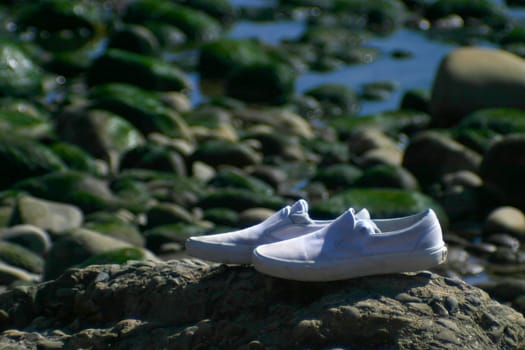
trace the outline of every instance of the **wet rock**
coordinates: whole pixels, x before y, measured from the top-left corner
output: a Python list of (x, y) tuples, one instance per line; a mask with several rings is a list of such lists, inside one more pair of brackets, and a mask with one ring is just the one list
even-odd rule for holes
[(44, 268), (44, 259), (32, 251), (23, 247), (23, 246), (5, 241), (0, 241), (0, 260), (5, 263), (32, 273), (39, 274), (43, 272)]
[(270, 209), (264, 208), (252, 208), (242, 211), (239, 215), (239, 227), (247, 227), (255, 225), (265, 220), (272, 215), (275, 214), (275, 211)]
[(356, 181), (355, 185), (359, 187), (382, 187), (399, 188), (409, 190), (417, 190), (419, 187), (417, 179), (407, 170), (400, 166), (381, 164), (380, 165), (376, 165), (366, 169), (360, 178)]
[(154, 54), (159, 51), (160, 45), (154, 34), (146, 27), (139, 25), (127, 25), (117, 29), (110, 37), (108, 47), (143, 54)]
[(248, 208), (259, 207), (267, 208), (276, 210), (282, 208), (284, 203), (284, 199), (278, 196), (265, 194), (261, 193), (255, 194), (251, 191), (245, 189), (235, 188), (227, 188), (223, 189), (217, 189), (208, 194), (202, 196), (199, 202), (199, 206), (205, 209), (214, 207), (227, 208), (240, 211)]
[(169, 172), (183, 176), (187, 174), (185, 159), (175, 150), (169, 147), (151, 142), (130, 149), (124, 153), (120, 162), (120, 169), (142, 168), (155, 170)]
[(501, 50), (478, 48), (462, 48), (453, 51), (445, 57), (441, 63), (435, 78), (430, 106), (433, 122), (439, 126), (449, 126), (455, 124), (468, 114), (476, 110), (485, 108), (500, 107), (525, 108), (523, 90), (524, 92), (525, 81), (522, 77), (525, 70), (525, 64), (521, 58), (510, 53)]
[(38, 227), (30, 225), (15, 225), (0, 231), (0, 240), (1, 240), (13, 243), (23, 247), (33, 252), (38, 255), (42, 256), (47, 253), (51, 246), (51, 240), (47, 232)]
[(498, 234), (491, 234), (484, 238), (484, 241), (491, 243), (499, 247), (503, 247), (515, 252), (520, 248), (520, 242), (515, 238), (507, 234), (500, 233)]
[(254, 109), (248, 108), (236, 111), (233, 116), (236, 120), (240, 120), (246, 128), (263, 124), (271, 127), (276, 132), (281, 132), (286, 129), (286, 134), (300, 137), (306, 139), (314, 139), (314, 134), (311, 126), (303, 117), (284, 108), (273, 108), (266, 108)]
[(96, 29), (95, 27), (101, 19), (101, 13), (95, 4), (91, 3), (74, 4), (68, 1), (58, 0), (51, 0), (42, 2), (30, 3), (22, 7), (17, 19), (17, 29), (22, 32), (31, 28), (37, 31), (36, 40), (38, 44), (49, 50), (63, 51), (77, 49), (84, 45), (94, 37)]
[(359, 210), (366, 207), (374, 218), (382, 218), (403, 216), (413, 214), (432, 207), (440, 218), (442, 225), (446, 225), (447, 220), (442, 208), (431, 198), (419, 192), (397, 189), (372, 189), (356, 188), (337, 193), (329, 199), (312, 205), (312, 215), (316, 215), (323, 218), (335, 218), (350, 207)]
[(381, 101), (389, 99), (393, 93), (400, 88), (400, 84), (394, 81), (378, 81), (374, 82), (366, 83), (361, 86), (361, 92), (360, 96), (364, 99), (370, 101)]
[(174, 244), (178, 245), (178, 251), (183, 251), (185, 242), (190, 236), (200, 235), (208, 231), (206, 229), (200, 226), (181, 223), (172, 224), (159, 226), (144, 231), (144, 236), (146, 240), (146, 248), (157, 254), (162, 254), (165, 246), (170, 244), (173, 248)]
[(329, 122), (329, 125), (333, 127), (342, 138), (347, 138), (358, 130), (365, 130), (368, 128), (377, 129), (383, 132), (393, 133), (397, 133), (401, 132), (409, 134), (426, 129), (430, 122), (431, 117), (427, 113), (411, 110), (400, 110), (398, 111), (391, 111), (378, 113), (365, 116), (361, 116), (358, 118), (349, 118), (341, 117)]
[(153, 0), (142, 0), (134, 2), (127, 7), (124, 16), (124, 20), (134, 23), (144, 23), (152, 20), (172, 25), (180, 29), (190, 41), (208, 41), (217, 38), (221, 33), (222, 29), (220, 25), (216, 20), (205, 13), (187, 6), (177, 4), (173, 2), (165, 2)]
[(466, 0), (440, 0), (433, 3), (426, 9), (425, 14), (429, 19), (434, 20), (453, 14), (457, 14), (463, 18), (473, 18), (482, 19), (488, 21), (499, 19), (503, 16), (502, 9), (501, 7), (489, 0), (482, 0), (473, 2)]
[(234, 123), (230, 112), (224, 109), (217, 107), (206, 106), (193, 110), (184, 117), (190, 124), (192, 134), (194, 135), (197, 140), (202, 141), (213, 139), (222, 139), (234, 142), (239, 139), (238, 132), (234, 127)]
[(102, 234), (128, 243), (137, 247), (143, 247), (145, 244), (145, 239), (135, 223), (131, 219), (126, 217), (126, 214), (132, 214), (121, 211), (116, 213), (100, 212), (93, 213), (86, 217), (85, 223), (82, 227), (91, 231), (94, 231)]
[[(108, 49), (105, 53), (94, 61), (88, 71), (87, 81), (90, 86), (99, 85), (109, 83), (125, 83), (135, 85), (142, 88), (163, 91), (167, 91), (171, 90), (178, 91), (189, 89), (189, 84), (185, 75), (177, 66), (160, 59), (151, 57), (118, 49)], [(129, 72), (134, 72), (134, 74), (129, 74)]]
[(83, 214), (81, 210), (75, 206), (41, 199), (29, 196), (21, 196), (18, 199), (11, 221), (11, 225), (24, 224), (29, 224), (54, 233), (60, 233), (71, 229), (80, 227), (83, 221)]
[(45, 262), (44, 278), (47, 280), (58, 277), (65, 269), (74, 265), (81, 263), (87, 259), (98, 254), (121, 248), (130, 247), (130, 244), (124, 242), (87, 229), (77, 229), (69, 234), (63, 236), (55, 242), (49, 252)]
[(311, 179), (311, 181), (319, 182), (325, 185), (329, 189), (342, 189), (350, 187), (355, 185), (357, 180), (361, 177), (363, 173), (362, 170), (355, 166), (348, 164), (336, 164), (317, 169), (315, 175)]
[(525, 185), (522, 180), (525, 175), (525, 164), (522, 155), (525, 150), (525, 138), (520, 135), (514, 136), (507, 136), (494, 144), (484, 156), (480, 169), (480, 173), (486, 188), (494, 197), (499, 202), (506, 205), (514, 206), (521, 210), (525, 210)]
[(19, 137), (18, 135), (4, 132), (0, 134), (0, 161), (3, 165), (4, 169), (0, 177), (0, 188), (5, 188), (22, 179), (50, 173), (59, 170), (65, 170), (65, 165), (48, 147), (38, 142), (27, 138)]
[(109, 170), (109, 164), (99, 159), (95, 159), (93, 156), (83, 149), (73, 144), (62, 142), (54, 143), (49, 147), (64, 163), (69, 169), (90, 173), (95, 176), (104, 176), (108, 174)]
[(57, 131), (62, 140), (80, 147), (91, 154), (95, 157), (106, 160), (110, 162), (116, 162), (121, 153), (144, 143), (144, 135), (139, 131), (125, 119), (115, 114), (101, 110), (91, 110), (87, 109), (82, 106), (70, 106), (57, 116)]
[(195, 220), (192, 214), (182, 207), (172, 203), (157, 203), (150, 208), (146, 213), (147, 221), (147, 226), (148, 228), (159, 226), (171, 224), (180, 222), (190, 224), (194, 222)]
[(217, 225), (228, 226), (234, 227), (239, 225), (239, 213), (234, 210), (223, 208), (211, 208), (203, 211), (203, 219), (212, 222)]
[(107, 110), (123, 117), (131, 123), (145, 135), (155, 132), (159, 132), (167, 136), (180, 138), (191, 141), (192, 137), (188, 125), (176, 112), (162, 101), (162, 96), (152, 91), (147, 91), (136, 86), (125, 84), (113, 83), (95, 87), (90, 92), (90, 97), (93, 99), (92, 108)]
[(402, 109), (414, 110), (423, 112), (428, 113), (429, 111), (430, 93), (428, 90), (418, 89), (410, 89), (405, 92), (401, 100), (400, 107)]
[(367, 152), (375, 149), (384, 148), (397, 148), (397, 145), (393, 139), (380, 130), (373, 128), (366, 128), (364, 129), (359, 129), (351, 134), (349, 141), (349, 147), (351, 152), (356, 155), (359, 156), (363, 155)]
[(403, 161), (403, 166), (413, 173), (422, 184), (429, 184), (438, 180), (446, 174), (464, 170), (477, 172), (481, 162), (481, 156), (475, 152), (455, 141), (451, 138), (445, 135), (436, 132), (428, 131), (419, 134), (411, 139), (409, 144), (405, 151)]
[(507, 233), (523, 241), (525, 238), (525, 216), (523, 212), (516, 208), (507, 206), (497, 208), (490, 212), (485, 220), (484, 227), (484, 233), (488, 235), (495, 233)]
[(379, 165), (400, 166), (402, 161), (403, 155), (402, 150), (398, 147), (378, 147), (367, 151), (359, 157), (355, 159), (356, 164), (363, 168), (367, 168), (372, 167)]
[(15, 43), (4, 40), (0, 41), (0, 94), (6, 96), (30, 96), (42, 92), (43, 77), (43, 73), (40, 67), (38, 67), (31, 57), (20, 47)]
[(47, 114), (25, 100), (9, 99), (5, 98), (1, 100), (0, 107), (0, 130), (3, 132), (16, 133), (24, 137), (27, 137), (35, 139), (40, 139), (51, 136), (52, 128), (52, 124)]
[(260, 150), (263, 154), (263, 159), (284, 159), (288, 161), (303, 161), (307, 158), (299, 138), (293, 135), (286, 134), (281, 131), (275, 131), (264, 129), (245, 133), (245, 141), (248, 143), (252, 141), (255, 141), (254, 147)]
[(28, 192), (35, 197), (57, 202), (71, 204), (79, 207), (82, 211), (87, 212), (108, 209), (117, 205), (118, 199), (112, 192), (109, 187), (107, 182), (83, 173), (71, 171), (56, 172), (43, 176), (33, 178), (23, 181), (17, 183), (14, 188)]
[(210, 140), (210, 141), (200, 144), (193, 154), (192, 157), (193, 161), (201, 161), (213, 166), (224, 165), (231, 165), (241, 167), (260, 163), (262, 157), (255, 150), (244, 144), (238, 143), (234, 143), (222, 140)]
[(261, 180), (251, 176), (245, 173), (241, 170), (236, 168), (224, 168), (219, 170), (215, 176), (207, 183), (213, 187), (224, 188), (241, 188), (245, 189), (258, 193), (271, 194), (274, 192), (272, 187), (266, 183)]
[(39, 274), (33, 274), (24, 269), (12, 266), (1, 261), (0, 262), (0, 283), (3, 285), (9, 285), (14, 282), (20, 281), (25, 282), (35, 282), (39, 280)]
[(346, 116), (357, 114), (360, 109), (360, 103), (356, 92), (351, 88), (341, 84), (322, 84), (311, 89), (305, 92), (305, 95), (310, 96), (319, 102), (321, 109), (322, 117), (329, 117), (345, 115)]
[[(123, 265), (100, 265), (68, 270), (59, 279), (33, 287), (34, 299), (13, 292), (0, 295), (0, 305), (11, 305), (7, 328), (14, 322), (13, 315), (19, 310), (31, 310), (26, 318), (18, 321), (18, 330), (4, 330), (2, 342), (33, 344), (44, 339), (76, 346), (111, 342), (113, 348), (122, 349), (143, 344), (152, 349), (176, 348), (192, 344), (206, 348), (216, 344), (233, 349), (285, 348), (382, 347), (405, 348), (450, 347), (452, 343), (467, 349), (499, 347), (519, 348), (525, 343), (525, 320), (521, 314), (493, 300), (484, 291), (460, 281), (454, 281), (429, 273), (418, 273), (377, 276), (317, 285), (267, 278), (250, 268), (208, 265), (196, 260), (166, 262), (136, 262)], [(75, 319), (83, 319), (70, 334), (33, 333), (35, 323), (44, 321), (53, 326), (70, 324)], [(180, 305), (174, 310), (165, 306), (172, 303)]]
[(525, 131), (525, 113), (521, 110), (510, 108), (489, 108), (476, 111), (469, 114), (462, 119), (454, 132), (458, 140), (470, 147), (483, 153), (487, 151), (495, 141), (506, 135), (514, 133), (520, 133)]
[(271, 61), (268, 50), (259, 42), (252, 40), (247, 40), (222, 38), (213, 42), (203, 45), (200, 51), (199, 58), (199, 72), (204, 79), (224, 79), (236, 69), (250, 65), (267, 63)]
[(251, 103), (282, 104), (288, 102), (294, 92), (295, 84), (295, 74), (290, 66), (282, 63), (265, 63), (263, 64), (254, 64), (238, 68), (231, 73), (226, 79), (225, 91), (227, 96)]

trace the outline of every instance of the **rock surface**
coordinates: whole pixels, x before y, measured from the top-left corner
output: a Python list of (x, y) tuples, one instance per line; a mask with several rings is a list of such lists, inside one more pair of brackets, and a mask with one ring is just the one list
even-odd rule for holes
[(472, 48), (461, 48), (453, 51), (445, 57), (441, 63), (435, 78), (430, 105), (430, 110), (436, 125), (441, 126), (449, 126), (454, 124), (469, 113), (482, 108), (503, 107), (525, 108), (525, 61), (516, 55), (499, 49)]
[(525, 347), (525, 320), (521, 314), (491, 299), (486, 293), (459, 280), (439, 276), (429, 272), (377, 276), (330, 283), (302, 283), (270, 278), (242, 266), (209, 265), (199, 260), (180, 260), (160, 263), (136, 262), (123, 265), (93, 265), (84, 269), (70, 269), (56, 280), (31, 287), (18, 287), (0, 295), (0, 326), (4, 330), (0, 337), (0, 347), (35, 349), (45, 348), (136, 349), (204, 349), (213, 347), (219, 349), (292, 349), (344, 347), (354, 349), (505, 349)]

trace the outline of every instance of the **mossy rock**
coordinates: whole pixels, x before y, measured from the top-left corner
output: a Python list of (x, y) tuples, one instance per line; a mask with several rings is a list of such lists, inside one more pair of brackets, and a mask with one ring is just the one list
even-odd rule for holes
[(125, 83), (135, 85), (147, 89), (163, 91), (177, 91), (188, 90), (190, 86), (186, 76), (176, 65), (167, 62), (161, 59), (143, 55), (118, 49), (108, 49), (104, 54), (94, 61), (87, 73), (87, 81), (90, 86), (108, 83)]
[(171, 2), (152, 0), (137, 0), (128, 5), (124, 17), (127, 22), (142, 23), (151, 20), (168, 23), (180, 29), (186, 35), (189, 40), (199, 42), (212, 40), (217, 38), (221, 35), (222, 29), (218, 21), (204, 12), (182, 5)]
[(446, 225), (448, 221), (441, 206), (431, 198), (417, 191), (397, 189), (360, 188), (358, 189), (351, 189), (340, 193), (327, 200), (313, 204), (311, 210), (312, 216), (322, 218), (328, 218), (332, 219), (336, 217), (346, 210), (351, 207), (357, 211), (365, 208), (369, 210), (373, 218), (392, 218), (414, 214), (425, 210), (428, 208), (435, 210), (442, 224)]
[(58, 202), (67, 203), (77, 206), (85, 212), (90, 212), (114, 208), (120, 204), (117, 197), (113, 194), (106, 181), (99, 179), (88, 174), (75, 171), (59, 171), (21, 181), (14, 185), (13, 189), (21, 191), (25, 191), (36, 197)]
[(252, 103), (283, 104), (289, 101), (294, 92), (295, 78), (295, 73), (289, 65), (281, 63), (261, 63), (244, 66), (234, 70), (226, 79), (226, 95), (246, 102)]
[(429, 109), (430, 97), (430, 91), (423, 89), (408, 89), (403, 95), (400, 105), (400, 109), (420, 111), (425, 113), (429, 113), (430, 107)]
[(355, 186), (360, 187), (398, 188), (408, 190), (419, 190), (418, 180), (406, 169), (400, 166), (381, 164), (366, 169), (360, 178), (355, 182)]
[(237, 10), (229, 0), (194, 0), (190, 1), (184, 0), (175, 0), (175, 2), (182, 4), (203, 12), (216, 19), (222, 24), (230, 25), (235, 19), (237, 15)]
[(177, 223), (192, 224), (195, 220), (192, 214), (184, 208), (180, 206), (173, 203), (157, 203), (150, 208), (146, 213), (147, 223), (147, 228), (149, 228)]
[(160, 49), (160, 44), (155, 35), (145, 26), (129, 24), (116, 29), (110, 36), (108, 46), (109, 48), (118, 49), (145, 55), (155, 55)]
[(274, 156), (278, 157), (282, 157), (286, 159), (293, 159), (297, 153), (302, 153), (302, 146), (300, 143), (298, 138), (292, 135), (284, 133), (280, 130), (276, 130), (271, 132), (264, 131), (260, 132), (248, 132), (244, 134), (244, 140), (257, 140), (261, 146), (260, 150), (264, 156), (266, 158)]
[(521, 134), (519, 135), (508, 135), (493, 144), (484, 156), (480, 168), (480, 174), (483, 180), (485, 187), (495, 200), (494, 204), (515, 206), (525, 212), (525, 186), (523, 180), (525, 177), (525, 164), (523, 155), (525, 151), (525, 136)]
[(22, 225), (15, 225), (0, 231), (0, 240), (16, 244), (25, 248), (40, 256), (44, 256), (48, 251), (52, 244), (49, 234), (44, 230), (38, 227), (31, 225), (24, 224)]
[(242, 170), (234, 168), (224, 168), (219, 170), (215, 176), (208, 182), (208, 185), (218, 188), (240, 188), (249, 190), (254, 193), (273, 194), (273, 189), (270, 185), (259, 179), (243, 172)]
[(285, 200), (277, 195), (255, 194), (250, 190), (235, 188), (226, 188), (224, 189), (217, 189), (201, 197), (198, 205), (204, 209), (213, 208), (215, 207), (226, 208), (239, 211), (249, 208), (259, 207), (272, 209), (276, 210), (279, 209), (285, 205)]
[(172, 173), (163, 172), (146, 169), (129, 169), (122, 172), (118, 175), (117, 179), (134, 181), (140, 183), (148, 188), (149, 192), (156, 200), (176, 203), (185, 207), (192, 207), (198, 200), (198, 198), (206, 192), (205, 184), (197, 179), (189, 177), (177, 175)]
[(140, 231), (136, 225), (118, 216), (117, 214), (109, 212), (95, 212), (86, 217), (86, 221), (82, 227), (89, 230), (94, 231), (130, 244), (137, 247), (143, 247), (145, 244), (145, 240)]
[(420, 111), (408, 110), (399, 110), (397, 111), (390, 111), (374, 114), (362, 116), (358, 118), (350, 118), (343, 116), (330, 121), (329, 125), (333, 127), (342, 138), (346, 138), (358, 128), (366, 128), (371, 127), (376, 128), (384, 132), (389, 133), (396, 134), (401, 132), (410, 134), (427, 128), (431, 122), (431, 118), (429, 114)]
[(500, 44), (505, 45), (513, 44), (517, 44), (525, 42), (525, 26), (523, 25), (512, 25), (510, 30), (509, 30), (504, 34), (502, 38), (499, 39)]
[(231, 142), (224, 140), (210, 140), (199, 145), (192, 156), (193, 161), (201, 161), (213, 166), (226, 165), (238, 166), (241, 167), (260, 163), (261, 159), (260, 155), (255, 150), (244, 144)]
[(328, 189), (342, 189), (350, 187), (354, 185), (356, 181), (360, 178), (362, 174), (362, 170), (355, 166), (348, 164), (336, 164), (318, 169), (315, 175), (311, 179), (311, 181), (323, 183)]
[(127, 150), (144, 143), (144, 137), (142, 133), (123, 117), (105, 110), (87, 109), (82, 106), (71, 106), (57, 116), (57, 132), (61, 140), (78, 146), (92, 155), (97, 158), (103, 159), (111, 163), (121, 154)]
[(8, 264), (25, 270), (34, 273), (42, 273), (44, 269), (44, 259), (32, 251), (23, 247), (23, 246), (5, 241), (0, 241), (0, 260)]
[(5, 285), (9, 285), (20, 281), (25, 282), (36, 282), (40, 280), (39, 275), (30, 273), (23, 269), (16, 267), (10, 265), (0, 261), (0, 284)]
[(146, 247), (154, 252), (159, 252), (163, 244), (176, 243), (183, 245), (187, 239), (192, 236), (198, 235), (203, 233), (204, 229), (198, 225), (194, 225), (181, 223), (177, 223), (173, 224), (165, 225), (155, 227), (144, 232), (144, 236), (146, 240)]
[(351, 88), (341, 84), (331, 83), (326, 83), (317, 86), (305, 92), (305, 95), (313, 97), (320, 102), (323, 112), (322, 116), (331, 117), (345, 115), (353, 115), (358, 113), (360, 109), (360, 105), (359, 98), (356, 92)]
[(56, 278), (66, 269), (77, 264), (81, 263), (89, 258), (102, 253), (118, 249), (130, 247), (129, 244), (105, 235), (85, 229), (77, 229), (69, 234), (61, 236), (53, 245), (47, 256), (45, 264), (44, 278), (47, 280)]
[(17, 44), (4, 39), (0, 43), (0, 95), (7, 96), (33, 96), (41, 93), (43, 85), (43, 71), (24, 50)]
[(104, 252), (96, 255), (89, 258), (85, 260), (81, 263), (75, 266), (82, 269), (91, 265), (114, 264), (123, 264), (126, 262), (131, 260), (140, 261), (148, 260), (148, 258), (152, 255), (148, 255), (145, 250), (140, 248), (134, 247), (127, 247)]
[(504, 12), (502, 7), (495, 2), (490, 0), (439, 0), (432, 3), (425, 11), (425, 16), (432, 20), (438, 19), (452, 14), (456, 14), (464, 18), (475, 18), (487, 20), (490, 24), (491, 21), (500, 20), (504, 17)]
[(233, 227), (238, 226), (239, 222), (239, 213), (234, 210), (226, 208), (211, 208), (203, 211), (203, 219), (212, 222), (217, 225)]
[(117, 177), (110, 184), (111, 189), (117, 198), (117, 202), (120, 207), (127, 209), (134, 213), (140, 213), (149, 209), (154, 201), (149, 189), (147, 185), (139, 181)]
[(303, 144), (306, 149), (321, 157), (320, 161), (320, 165), (323, 166), (348, 162), (350, 159), (350, 154), (348, 145), (342, 142), (339, 142), (335, 140), (326, 140), (319, 138), (313, 138), (315, 139), (303, 141)]
[(152, 143), (148, 143), (129, 150), (123, 154), (120, 163), (120, 169), (142, 168), (168, 172), (180, 175), (185, 176), (187, 172), (184, 158), (177, 152), (164, 145)]
[[(101, 17), (101, 10), (94, 3), (88, 2), (74, 2), (66, 0), (42, 0), (44, 1), (31, 2), (22, 7), (17, 16), (17, 26), (19, 30), (23, 31), (29, 28), (35, 28), (39, 32), (35, 37), (38, 44), (48, 50), (57, 51), (72, 50), (77, 49), (89, 42), (95, 36), (97, 23)], [(40, 32), (45, 34), (41, 35)]]
[(22, 137), (28, 137), (34, 139), (38, 139), (51, 136), (53, 129), (52, 124), (47, 117), (40, 113), (36, 115), (32, 113), (24, 112), (22, 106), (22, 110), (0, 109), (0, 132), (16, 133)]
[(137, 128), (144, 134), (148, 134), (154, 132), (159, 132), (171, 137), (177, 137), (189, 140), (192, 138), (187, 124), (178, 114), (162, 102), (159, 95), (154, 92), (148, 91), (132, 85), (115, 83), (98, 86), (91, 90), (90, 95), (93, 101), (92, 107), (107, 110), (121, 116), (127, 120)]
[(69, 143), (61, 142), (50, 144), (50, 149), (60, 158), (69, 169), (88, 173), (95, 176), (101, 176), (107, 174), (107, 166), (103, 163), (97, 160), (90, 154), (80, 147)]
[(25, 195), (23, 195), (18, 198), (17, 204), (11, 219), (11, 225), (24, 224), (32, 225), (53, 233), (60, 233), (72, 229), (80, 227), (83, 221), (83, 214), (81, 210), (73, 205), (50, 201)]
[(4, 132), (0, 134), (0, 161), (3, 165), (3, 170), (0, 176), (0, 188), (5, 188), (20, 180), (49, 173), (54, 171), (67, 169), (65, 165), (60, 158), (56, 155), (48, 148), (39, 142), (10, 133)]
[(525, 111), (511, 108), (491, 108), (489, 109), (484, 109), (476, 111), (466, 116), (462, 119), (457, 127), (471, 129), (490, 130), (502, 135), (514, 133), (525, 133)]
[(333, 10), (336, 14), (344, 12), (351, 13), (361, 16), (366, 19), (367, 28), (379, 32), (389, 32), (401, 26), (406, 19), (407, 15), (407, 12), (403, 2), (399, 0), (378, 0), (374, 1), (360, 0), (335, 0)]
[(255, 64), (267, 63), (271, 61), (268, 49), (264, 47), (261, 43), (253, 40), (241, 39), (222, 38), (206, 44), (202, 46), (199, 52), (199, 72), (204, 79), (224, 79), (237, 68)]

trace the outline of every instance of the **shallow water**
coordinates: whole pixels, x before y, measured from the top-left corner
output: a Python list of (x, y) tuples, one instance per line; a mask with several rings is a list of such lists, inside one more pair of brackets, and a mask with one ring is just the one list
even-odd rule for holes
[[(407, 90), (415, 88), (430, 90), (432, 86), (435, 73), (442, 58), (457, 45), (449, 43), (428, 40), (423, 33), (407, 29), (401, 29), (386, 37), (373, 37), (364, 46), (378, 48), (381, 54), (377, 60), (370, 64), (360, 64), (345, 66), (340, 69), (326, 73), (310, 72), (300, 75), (296, 82), (296, 92), (301, 93), (317, 85), (324, 83), (339, 83), (347, 85), (359, 91), (362, 84), (379, 81), (394, 81), (401, 87), (385, 101), (364, 101), (359, 114), (364, 115), (389, 110), (398, 109), (403, 95)], [(304, 23), (300, 20), (291, 21), (259, 22), (239, 21), (233, 26), (228, 35), (233, 38), (255, 38), (270, 44), (277, 44), (284, 39), (293, 39), (299, 37), (305, 29)], [(276, 1), (269, 0), (232, 0), (235, 6), (269, 6)], [(194, 87), (191, 98), (193, 103), (197, 104), (203, 100), (203, 96), (198, 88), (199, 79), (197, 74), (192, 74), (190, 78)], [(397, 59), (390, 57), (393, 50), (409, 51), (413, 56), (407, 59)], [(514, 18), (525, 20), (525, 8), (510, 8), (509, 11)], [(503, 4), (503, 0), (493, 0), (498, 3)]]

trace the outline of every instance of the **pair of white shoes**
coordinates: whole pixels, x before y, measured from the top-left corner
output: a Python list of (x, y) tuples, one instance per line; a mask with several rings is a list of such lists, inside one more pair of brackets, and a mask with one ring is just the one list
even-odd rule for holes
[(287, 279), (305, 281), (330, 281), (370, 275), (423, 270), (445, 262), (447, 249), (443, 240), (441, 227), (435, 213), (430, 209), (414, 215), (394, 219), (372, 220), (366, 208), (357, 213), (351, 208), (334, 220), (324, 221), (311, 219), (308, 214), (308, 203), (301, 199), (292, 205), (285, 207), (261, 223), (242, 230), (219, 234), (190, 237), (186, 243), (186, 250), (192, 256), (211, 261), (234, 264), (253, 264), (258, 271), (273, 276)]

